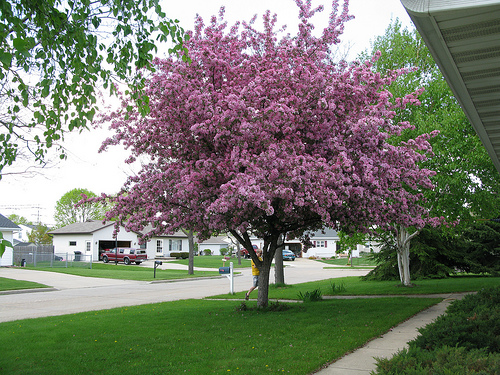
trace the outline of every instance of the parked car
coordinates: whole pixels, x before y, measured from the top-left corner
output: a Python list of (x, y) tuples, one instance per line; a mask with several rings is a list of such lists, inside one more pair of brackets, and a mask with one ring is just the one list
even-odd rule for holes
[(139, 264), (147, 260), (146, 250), (142, 249), (126, 248), (118, 248), (118, 253), (116, 253), (116, 248), (112, 249), (106, 249), (102, 256), (103, 263), (107, 263), (110, 261), (115, 261), (122, 262), (127, 265), (128, 265), (132, 262)]
[[(242, 256), (246, 259), (249, 259), (250, 257), (250, 255), (247, 249), (244, 248), (240, 250), (241, 256)], [(254, 250), (257, 250), (258, 249), (257, 245), (253, 245)]]
[(283, 250), (282, 252), (283, 256), (283, 260), (289, 260), (294, 261), (296, 257), (295, 258), (295, 254), (292, 251), (288, 250)]

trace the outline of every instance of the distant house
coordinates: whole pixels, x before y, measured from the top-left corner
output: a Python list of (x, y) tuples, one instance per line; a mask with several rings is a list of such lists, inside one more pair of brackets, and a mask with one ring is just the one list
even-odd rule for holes
[[(0, 233), (2, 233), (3, 239), (9, 241), (12, 245), (14, 241), (14, 234), (20, 230), (20, 227), (4, 216), (0, 214)], [(6, 247), (5, 251), (0, 260), (0, 266), (13, 266), (13, 248), (9, 247)]]
[[(306, 251), (305, 253), (303, 245), (298, 239), (287, 240), (285, 243), (285, 249), (293, 251), (298, 257), (306, 257), (329, 258), (339, 255), (342, 251), (339, 245), (340, 238), (338, 234), (334, 229), (326, 229), (314, 232), (310, 237), (313, 246)], [(356, 249), (352, 251), (352, 257), (359, 257), (361, 252), (379, 252), (380, 250), (378, 243), (379, 242), (368, 239), (365, 244), (358, 244)], [(263, 240), (254, 237), (251, 238), (252, 244), (261, 249), (263, 248)]]
[[(188, 238), (186, 234), (182, 231), (178, 231), (171, 235), (156, 236), (150, 239), (145, 245), (146, 251), (147, 249), (148, 258), (156, 258), (169, 257), (171, 252), (189, 252), (189, 247)], [(149, 226), (144, 229), (144, 233), (147, 233), (153, 229)]]
[(36, 230), (36, 225), (26, 224), (19, 224), (17, 225), (21, 228), (20, 229), (14, 236), (14, 243), (17, 244), (18, 242), (23, 243), (27, 242), (29, 241), (29, 237), (28, 237), (35, 228)]
[(206, 250), (210, 250), (212, 255), (221, 255), (220, 250), (223, 248), (229, 248), (231, 243), (229, 239), (226, 237), (220, 236), (216, 236), (218, 237), (213, 237), (205, 241), (201, 242), (198, 246), (199, 249), (202, 255), (203, 253), (204, 255), (203, 251)]
[(120, 231), (116, 240), (113, 238), (114, 222), (109, 222), (103, 223), (99, 220), (89, 220), (89, 221), (71, 224), (48, 232), (53, 238), (54, 252), (57, 254), (66, 254), (71, 255), (78, 252), (85, 256), (92, 256), (92, 260), (96, 260), (101, 259), (101, 254), (107, 249), (114, 248), (115, 246), (122, 247), (132, 247), (138, 244), (137, 233)]
[[(311, 242), (314, 245), (305, 252), (304, 251), (303, 245), (299, 239), (286, 240), (284, 248), (287, 250), (291, 250), (299, 257), (312, 257), (310, 256), (328, 258), (336, 255), (338, 240), (339, 242), (339, 237), (336, 231), (331, 229), (326, 229), (323, 231), (317, 231), (311, 235)], [(251, 238), (252, 244), (257, 246), (258, 248), (262, 249), (264, 244), (262, 239), (259, 239), (255, 238)]]
[[(83, 255), (92, 256), (92, 260), (100, 260), (104, 251), (116, 247), (123, 247), (142, 248), (147, 250), (148, 259), (153, 259), (157, 257), (167, 257), (173, 252), (188, 251), (188, 247), (187, 236), (181, 232), (176, 233), (172, 235), (158, 236), (153, 238), (145, 244), (139, 244), (140, 233), (128, 231), (121, 227), (116, 239), (113, 238), (114, 226), (114, 222), (108, 222), (104, 223), (98, 220), (90, 220), (85, 222), (71, 224), (66, 226), (49, 232), (53, 239), (54, 250), (56, 254), (73, 254), (78, 251)], [(144, 231), (148, 231), (147, 227)]]

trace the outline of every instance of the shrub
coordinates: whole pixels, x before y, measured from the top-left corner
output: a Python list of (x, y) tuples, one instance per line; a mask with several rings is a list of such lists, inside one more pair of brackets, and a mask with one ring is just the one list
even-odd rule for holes
[(171, 252), (170, 255), (171, 257), (175, 257), (177, 259), (187, 259), (189, 257), (189, 253), (187, 252)]
[[(496, 275), (500, 274), (500, 231), (500, 223), (492, 222), (474, 222), (452, 229), (434, 228), (426, 227), (410, 242), (410, 273), (413, 279), (434, 278), (444, 278), (459, 272)], [(379, 264), (363, 279), (370, 280), (397, 280), (399, 276), (396, 251), (393, 240), (386, 239), (379, 253), (374, 253), (370, 256)]]
[(201, 251), (204, 253), (202, 254), (207, 256), (212, 255), (212, 253), (210, 249), (205, 249)]
[(488, 375), (500, 374), (500, 353), (487, 353), (482, 350), (474, 350), (468, 351), (464, 348), (454, 348), (445, 346), (434, 351), (429, 351), (419, 348), (408, 350), (405, 349), (401, 351), (391, 359), (377, 359), (377, 369), (376, 374), (381, 375), (405, 375), (436, 374), (471, 375), (475, 374)]
[(300, 299), (304, 302), (313, 302), (322, 300), (322, 294), (320, 289), (316, 289), (312, 291), (308, 291), (304, 293), (300, 292), (298, 294), (299, 299)]
[(220, 251), (220, 255), (224, 256), (230, 254), (230, 250), (227, 248), (222, 248), (218, 251)]
[(459, 346), (468, 349), (484, 349), (490, 352), (500, 352), (500, 287), (482, 290), (475, 295), (467, 295), (462, 300), (453, 302), (447, 311), (447, 315), (440, 316), (434, 323), (418, 330), (422, 334), (410, 343), (410, 347), (418, 347), (424, 349), (435, 349), (446, 345), (451, 346)]
[(345, 284), (343, 282), (339, 285), (336, 285), (335, 281), (330, 284), (331, 291), (333, 295), (334, 294), (345, 292), (346, 290)]
[(235, 306), (235, 311), (239, 312), (246, 311), (264, 311), (275, 312), (286, 311), (290, 308), (288, 304), (282, 303), (278, 301), (274, 301), (276, 302), (270, 302), (267, 308), (261, 308), (256, 305), (252, 307), (248, 306), (245, 301), (240, 303), (242, 304)]
[(409, 343), (409, 349), (400, 352), (391, 359), (378, 359), (376, 374), (383, 375), (399, 374), (404, 375), (431, 374), (456, 374), (461, 375), (478, 374), (500, 374), (500, 287), (495, 287), (482, 290), (475, 295), (467, 295), (461, 300), (453, 302), (447, 310), (447, 315), (441, 316), (433, 323), (419, 329), (420, 335), (414, 340)]

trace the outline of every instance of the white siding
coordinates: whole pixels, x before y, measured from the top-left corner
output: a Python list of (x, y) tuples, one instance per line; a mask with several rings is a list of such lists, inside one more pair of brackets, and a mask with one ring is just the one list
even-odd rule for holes
[[(4, 253), (0, 259), (0, 266), (12, 266), (13, 264), (13, 249), (10, 247), (6, 247)], [(3, 238), (11, 243), (13, 242), (13, 232), (11, 231), (2, 231)]]

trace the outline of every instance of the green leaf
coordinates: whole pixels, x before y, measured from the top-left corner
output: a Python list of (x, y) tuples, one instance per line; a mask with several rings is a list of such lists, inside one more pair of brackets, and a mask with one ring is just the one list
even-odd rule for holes
[(13, 57), (11, 53), (6, 52), (2, 50), (0, 50), (0, 61), (5, 69), (9, 69), (11, 66)]

